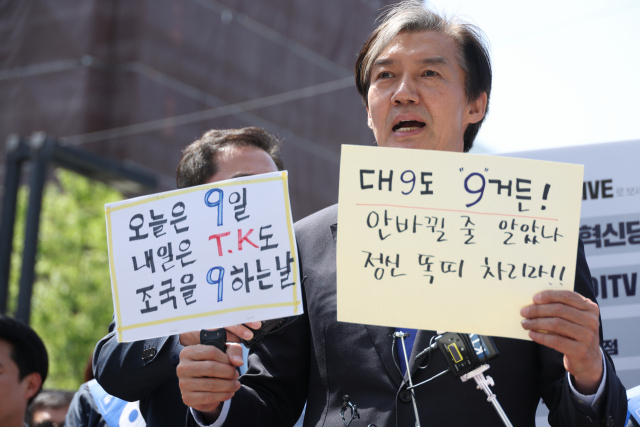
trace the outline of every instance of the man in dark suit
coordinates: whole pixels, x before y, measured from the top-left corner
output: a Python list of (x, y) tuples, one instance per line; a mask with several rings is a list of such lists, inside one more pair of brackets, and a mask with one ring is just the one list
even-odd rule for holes
[[(230, 426), (292, 426), (307, 400), (304, 426), (343, 426), (340, 411), (345, 394), (359, 407), (360, 425), (395, 426), (417, 425), (406, 379), (395, 366), (399, 354), (392, 352), (392, 335), (396, 329), (336, 322), (336, 265), (337, 205), (297, 222), (296, 226), (305, 313), (280, 334), (269, 337), (249, 355), (249, 370), (239, 381), (223, 373), (224, 355), (216, 349), (193, 345), (182, 350), (178, 374), (185, 403), (193, 407), (197, 423)], [(379, 146), (468, 152), (486, 113), (491, 87), (491, 68), (488, 53), (477, 28), (464, 23), (447, 20), (425, 9), (421, 1), (406, 1), (392, 7), (366, 42), (355, 65), (356, 84), (367, 109), (368, 122)], [(593, 296), (589, 272), (581, 243), (577, 255), (576, 291), (545, 291), (535, 296), (533, 304), (522, 309), (523, 323), (532, 340), (495, 339), (501, 355), (491, 363), (491, 375), (495, 380), (494, 391), (515, 426), (535, 426), (535, 410), (541, 396), (550, 408), (550, 422), (556, 426), (623, 425), (626, 409), (624, 391), (611, 362), (600, 349), (602, 338), (598, 307)], [(483, 394), (472, 385), (443, 376), (415, 390), (420, 421), (432, 426), (501, 425), (500, 419)], [(434, 331), (417, 331), (408, 369), (414, 384), (428, 379), (447, 368), (441, 357), (415, 359), (418, 352), (427, 347)]]
[[(200, 344), (199, 333), (189, 333), (130, 343), (118, 343), (114, 330), (116, 322), (112, 322), (108, 333), (96, 346), (93, 362), (95, 378), (109, 394), (130, 401), (140, 400), (140, 409), (149, 427), (158, 426), (176, 426), (184, 423), (187, 409), (181, 398), (176, 371), (180, 351), (185, 345)], [(284, 170), (278, 154), (279, 146), (277, 139), (261, 128), (248, 127), (240, 129), (214, 130), (208, 131), (198, 140), (186, 147), (177, 168), (177, 187), (184, 188), (234, 178)], [(241, 353), (225, 360), (227, 374), (238, 377), (235, 368), (243, 363)], [(251, 339), (254, 334), (242, 324), (227, 328), (230, 335)], [(260, 325), (260, 321), (247, 325), (257, 329)]]

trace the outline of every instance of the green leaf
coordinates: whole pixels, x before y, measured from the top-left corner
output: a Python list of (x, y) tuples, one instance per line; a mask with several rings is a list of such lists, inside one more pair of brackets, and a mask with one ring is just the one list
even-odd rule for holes
[[(50, 365), (45, 387), (77, 390), (84, 379), (85, 366), (98, 340), (106, 334), (113, 312), (107, 250), (104, 204), (122, 200), (122, 195), (104, 184), (62, 169), (56, 169), (55, 174), (57, 181), (47, 183), (43, 197), (36, 267), (36, 278), (33, 290), (31, 317), (31, 325), (43, 340), (48, 350)], [(24, 220), (26, 216), (28, 188), (23, 186), (20, 190), (16, 216), (10, 285), (9, 314), (16, 311), (20, 267), (24, 242)]]

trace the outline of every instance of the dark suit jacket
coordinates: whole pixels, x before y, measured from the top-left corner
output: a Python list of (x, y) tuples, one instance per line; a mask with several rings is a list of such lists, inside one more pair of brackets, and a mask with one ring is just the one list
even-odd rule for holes
[(111, 322), (108, 335), (99, 341), (94, 352), (93, 365), (95, 378), (107, 393), (128, 401), (140, 400), (140, 411), (149, 427), (162, 426), (183, 426), (188, 409), (182, 401), (176, 373), (177, 359), (172, 357), (179, 353), (172, 351), (179, 345), (179, 335), (129, 343), (118, 343), (114, 330), (115, 322)]
[[(249, 355), (249, 371), (239, 379), (243, 385), (233, 398), (225, 426), (293, 426), (307, 401), (304, 426), (344, 426), (340, 414), (343, 395), (349, 395), (361, 417), (351, 425), (414, 426), (415, 422), (412, 403), (403, 401), (404, 380), (395, 365), (391, 345), (394, 328), (336, 322), (336, 264), (337, 204), (298, 222), (295, 227), (303, 279), (303, 300), (305, 312), (281, 333), (270, 336)], [(528, 341), (494, 338), (500, 355), (490, 363), (491, 368), (485, 374), (494, 378), (496, 384), (492, 389), (514, 426), (534, 426), (536, 408), (541, 396), (550, 409), (549, 422), (555, 426), (623, 426), (626, 414), (626, 395), (610, 359), (606, 357), (608, 375), (599, 413), (581, 413), (572, 402), (561, 353)], [(475, 383), (464, 383), (448, 374), (415, 389), (422, 425), (455, 427), (472, 425), (501, 426), (501, 421), (484, 393), (476, 389)], [(417, 369), (415, 355), (427, 346), (434, 331), (418, 331), (410, 362), (414, 385), (446, 369), (446, 365), (441, 355), (434, 353), (427, 369)], [(591, 286), (591, 278), (580, 241), (575, 290), (595, 301)], [(188, 425), (195, 425), (189, 414)]]

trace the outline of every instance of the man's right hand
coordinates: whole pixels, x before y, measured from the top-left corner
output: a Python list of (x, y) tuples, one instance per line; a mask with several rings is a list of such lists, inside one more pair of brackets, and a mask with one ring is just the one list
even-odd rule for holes
[(212, 424), (218, 417), (222, 407), (221, 402), (231, 399), (236, 391), (240, 388), (239, 375), (236, 367), (243, 365), (242, 350), (240, 344), (234, 343), (227, 343), (227, 352), (223, 353), (217, 347), (202, 345), (191, 345), (184, 348), (180, 354), (180, 362), (176, 369), (183, 401), (188, 406), (201, 412), (207, 422)]

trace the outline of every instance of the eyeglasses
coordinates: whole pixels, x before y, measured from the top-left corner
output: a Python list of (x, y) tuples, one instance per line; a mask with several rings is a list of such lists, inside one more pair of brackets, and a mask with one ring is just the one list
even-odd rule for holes
[(49, 420), (45, 421), (43, 421), (39, 423), (34, 425), (34, 427), (64, 427), (65, 423), (64, 421), (60, 422), (53, 422)]

